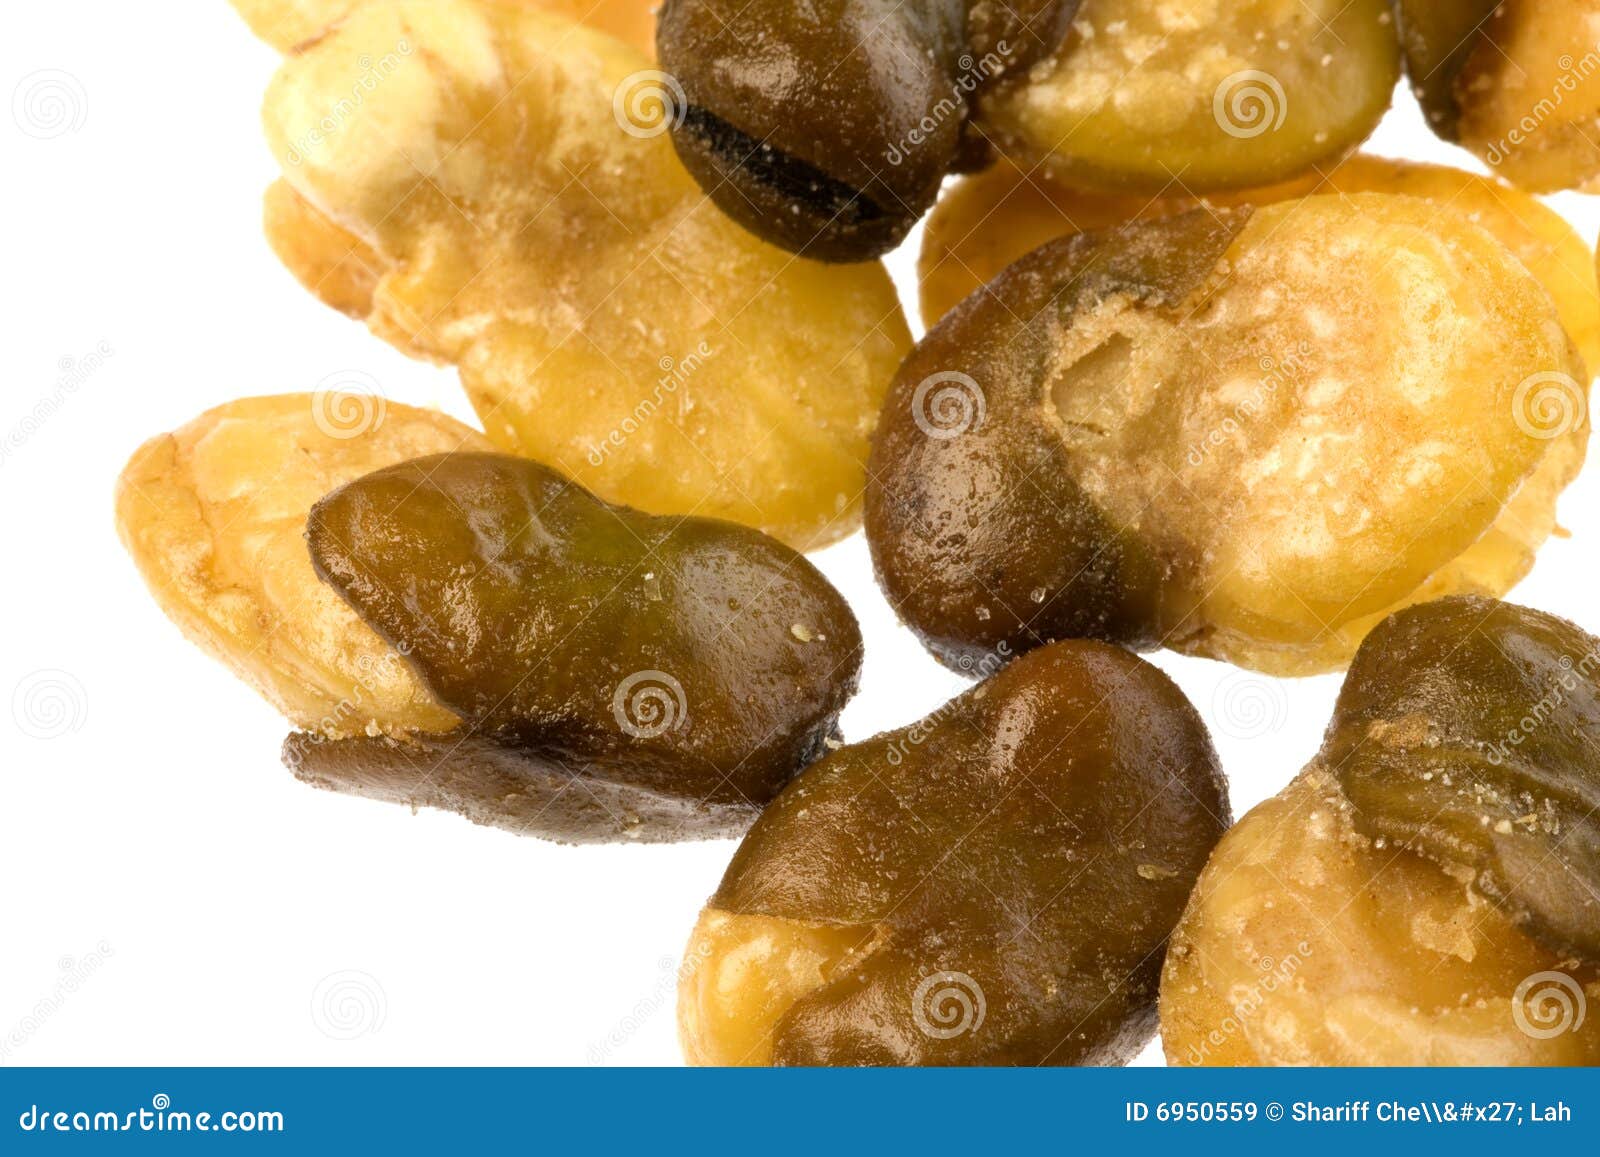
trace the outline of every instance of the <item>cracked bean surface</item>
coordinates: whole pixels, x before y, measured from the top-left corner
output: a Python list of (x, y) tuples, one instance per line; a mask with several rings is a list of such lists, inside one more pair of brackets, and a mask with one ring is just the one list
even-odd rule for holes
[(1364, 633), (1398, 607), (1451, 593), (1501, 594), (1522, 578), (1554, 526), (1556, 498), (1581, 465), (1587, 441), (1587, 375), (1546, 290), (1490, 233), (1412, 196), (1358, 194), (1195, 213), (1047, 243), (942, 319), (906, 361), (890, 393), (875, 441), (866, 519), (875, 565), (890, 602), (941, 659), (956, 666), (1004, 641), (1016, 652), (1058, 638), (1092, 636), (1139, 647), (1164, 646), (1279, 674), (1306, 674), (1344, 667)]

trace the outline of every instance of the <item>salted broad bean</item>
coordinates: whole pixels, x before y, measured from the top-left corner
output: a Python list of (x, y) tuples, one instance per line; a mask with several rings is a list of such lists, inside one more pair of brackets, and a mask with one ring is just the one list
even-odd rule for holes
[(545, 466), (505, 454), (459, 454), (408, 461), (356, 479), (317, 502), (307, 521), (310, 556), (317, 571), (375, 631), (404, 655), (422, 684), (463, 721), (452, 733), (330, 738), (313, 733), (290, 736), (285, 757), (298, 776), (318, 786), (404, 803), (449, 808), (483, 823), (571, 842), (673, 839), (738, 833), (786, 782), (837, 738), (836, 720), (859, 678), (861, 639), (848, 605), (801, 555), (756, 531), (718, 520), (653, 516), (605, 503)]
[(1600, 0), (1398, 0), (1407, 73), (1432, 127), (1443, 139), (1461, 144), (1506, 178), (1537, 193), (1573, 188), (1595, 191), (1600, 168)]
[(1552, 615), (1465, 596), (1422, 605), (1396, 614), (1366, 638), (1353, 664), (1322, 751), (1289, 787), (1248, 814), (1220, 843), (1200, 879), (1168, 952), (1161, 990), (1161, 1033), (1169, 1062), (1187, 1065), (1600, 1065), (1600, 1023), (1591, 1012), (1600, 995), (1600, 841), (1594, 815), (1600, 794), (1600, 757), (1589, 739), (1600, 725), (1600, 641)]
[(939, 322), (901, 367), (875, 436), (867, 501), (867, 531), (880, 581), (900, 615), (946, 663), (961, 664), (1003, 642), (1016, 651), (1062, 637), (1086, 636), (1187, 652), (1287, 675), (1342, 668), (1369, 628), (1398, 607), (1454, 592), (1500, 594), (1520, 580), (1554, 526), (1556, 498), (1581, 465), (1587, 441), (1587, 375), (1548, 290), (1488, 231), (1419, 197), (1363, 193), (1196, 212), (1051, 242), (1017, 262)]
[(908, 6), (883, 0), (828, 0), (804, 6), (777, 0), (730, 6), (707, 0), (666, 0), (659, 19), (658, 52), (663, 67), (678, 80), (684, 101), (672, 133), (679, 154), (713, 201), (757, 234), (804, 255), (838, 261), (862, 260), (892, 250), (933, 202), (944, 174), (986, 151), (986, 142), (971, 122), (971, 106), (979, 94), (1055, 50), (1064, 37), (1079, 0), (1030, 0), (1012, 5), (950, 0)]
[(299, 777), (322, 787), (460, 812), (475, 821), (563, 841), (664, 840), (738, 834), (791, 777), (835, 741), (837, 716), (859, 679), (861, 637), (846, 603), (801, 555), (754, 530), (716, 520), (656, 517), (609, 505), (544, 466), (493, 452), (481, 434), (445, 416), (354, 392), (245, 399), (216, 409), (140, 447), (118, 480), (117, 519), (122, 537), (160, 606), (191, 638), (265, 695), (298, 729), (285, 744), (286, 760)]
[(478, 0), (367, 0), (285, 58), (266, 94), (262, 121), (282, 174), (266, 208), (269, 241), (302, 283), (408, 354), (455, 365), (488, 436), (500, 449), (542, 460), (607, 500), (658, 513), (719, 516), (760, 528), (804, 550), (846, 536), (858, 525), (868, 440), (880, 399), (910, 340), (892, 285), (879, 263), (837, 267), (799, 259), (748, 234), (703, 197), (667, 139), (676, 106), (672, 78), (619, 40), (532, 5)]
[(1157, 669), (1118, 647), (1074, 640), (1027, 655), (914, 725), (835, 752), (794, 781), (760, 818), (740, 846), (691, 936), (679, 992), (680, 1037), (688, 1060), (701, 1064), (843, 1065), (1086, 1064), (1126, 1063), (1154, 1031), (1154, 999), (1164, 943), (1208, 854), (1230, 819), (1225, 783), (1204, 726), (1181, 692)]
[(1556, 616), (1491, 600), (1460, 598), (1425, 605), (1391, 617), (1363, 646), (1345, 681), (1328, 735), (1325, 757), (1352, 805), (1353, 822), (1368, 835), (1417, 852), (1440, 863), (1471, 868), (1474, 884), (1512, 919), (1555, 950), (1600, 961), (1600, 734), (1600, 641)]

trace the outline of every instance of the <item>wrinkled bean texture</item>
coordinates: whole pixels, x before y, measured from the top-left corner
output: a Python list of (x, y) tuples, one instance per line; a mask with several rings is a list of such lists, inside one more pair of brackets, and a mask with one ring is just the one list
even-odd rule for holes
[(861, 638), (847, 604), (800, 554), (753, 530), (717, 520), (652, 516), (608, 505), (543, 465), (507, 455), (465, 453), (405, 462), (358, 478), (317, 502), (307, 522), (311, 559), (318, 573), (408, 660), (424, 687), (464, 720), (460, 732), (444, 737), (290, 738), (286, 756), (298, 775), (317, 785), (408, 803), (450, 807), (482, 822), (568, 841), (671, 839), (735, 833), (836, 735), (836, 720), (859, 677)]
[(457, 717), (427, 692), (402, 660), (312, 569), (304, 538), (306, 516), (324, 494), (372, 470), (422, 455), (489, 449), (481, 434), (443, 415), (359, 394), (324, 393), (251, 398), (228, 403), (142, 445), (121, 473), (116, 490), (116, 521), (121, 538), (161, 608), (189, 638), (248, 682), (298, 726), (334, 736), (418, 730), (448, 731)]
[(970, 106), (977, 94), (1054, 51), (1063, 41), (1078, 0), (1028, 0), (1011, 6), (953, 0), (908, 5), (882, 0), (830, 0), (804, 5), (775, 0), (733, 6), (710, 0), (666, 0), (661, 13), (657, 50), (663, 66), (680, 84), (683, 101), (672, 135), (680, 156), (713, 201), (754, 232), (795, 252), (824, 260), (855, 261), (880, 255), (896, 246), (933, 202), (944, 174), (986, 150), (970, 121)]
[[(1084, 232), (1176, 215), (1200, 207), (1203, 199), (1187, 195), (1157, 196), (1085, 192), (1070, 187), (1040, 171), (1028, 173), (1003, 161), (980, 174), (957, 181), (943, 195), (926, 223), (918, 267), (922, 317), (930, 328), (963, 299), (999, 274), (1003, 268), (1049, 240)], [(1206, 196), (1202, 203), (1217, 207), (1259, 206), (1303, 196), (1382, 192), (1421, 197), (1435, 204), (1442, 216), (1464, 217), (1493, 234), (1546, 286), (1591, 375), (1600, 365), (1600, 296), (1590, 247), (1563, 217), (1532, 196), (1500, 180), (1448, 167), (1361, 155), (1334, 167), (1280, 184)]]
[(1522, 577), (1554, 525), (1556, 498), (1580, 467), (1587, 441), (1587, 375), (1544, 287), (1489, 233), (1416, 197), (1361, 194), (1195, 213), (1047, 243), (940, 321), (902, 366), (879, 423), (867, 502), (868, 535), (880, 581), (895, 608), (945, 663), (968, 666), (1003, 641), (1014, 653), (1057, 638), (1090, 636), (1145, 648), (1159, 645), (1286, 675), (1342, 668), (1367, 630), (1400, 606), (1451, 593), (1501, 594)]
[(1283, 180), (1353, 149), (1371, 133), (1388, 107), (1399, 71), (1399, 54), (1390, 0), (1243, 0), (1223, 5), (1210, 0), (1084, 0), (1067, 41), (1053, 57), (982, 97), (979, 121), (1007, 154), (1030, 164), (1041, 163), (1080, 185), (1154, 192), (1235, 188)]
[(1439, 135), (1470, 150), (1503, 177), (1537, 193), (1576, 187), (1594, 192), (1600, 170), (1600, 3), (1596, 0), (1398, 0), (1407, 73), (1432, 126)]
[(763, 814), (739, 848), (691, 938), (678, 996), (681, 1037), (687, 1059), (701, 1064), (1082, 1064), (1126, 1062), (1154, 1031), (1154, 996), (1164, 943), (1207, 856), (1230, 819), (1225, 784), (1204, 725), (1180, 692), (1159, 670), (1119, 648), (1082, 641), (1059, 644), (1024, 657), (915, 725), (836, 752), (798, 778)]
[(1444, 865), (1470, 868), (1477, 888), (1553, 950), (1600, 960), (1600, 640), (1554, 616), (1490, 600), (1465, 598), (1433, 603), (1399, 613), (1370, 635), (1349, 671), (1329, 733), (1325, 755), (1353, 806), (1353, 820), (1364, 833), (1415, 851)]
[(1600, 848), (1594, 814), (1600, 795), (1600, 754), (1592, 740), (1600, 720), (1600, 641), (1552, 616), (1486, 599), (1450, 598), (1404, 610), (1369, 634), (1351, 668), (1321, 753), (1286, 791), (1252, 811), (1219, 845), (1198, 884), (1168, 954), (1161, 994), (1163, 1046), (1175, 1064), (1600, 1064), (1600, 1023), (1585, 1012), (1600, 996)]
[(910, 340), (892, 287), (881, 265), (824, 266), (759, 242), (704, 199), (664, 136), (672, 92), (645, 57), (616, 40), (526, 5), (480, 0), (371, 0), (287, 57), (265, 96), (264, 124), (284, 181), (267, 196), (268, 240), (301, 281), (407, 353), (454, 364), (491, 440), (502, 449), (543, 460), (608, 500), (647, 510), (731, 518), (806, 549), (840, 538), (857, 526), (869, 435), (883, 392)]

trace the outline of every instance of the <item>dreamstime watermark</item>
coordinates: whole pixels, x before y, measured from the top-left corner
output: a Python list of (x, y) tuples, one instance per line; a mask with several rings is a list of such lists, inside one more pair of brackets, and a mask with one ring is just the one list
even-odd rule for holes
[(628, 135), (644, 139), (653, 138), (681, 126), (687, 113), (688, 101), (681, 83), (672, 74), (656, 69), (648, 69), (635, 72), (624, 78), (613, 92), (612, 105), (615, 122)]
[(1198, 467), (1205, 463), (1213, 451), (1225, 445), (1249, 423), (1260, 415), (1268, 403), (1284, 385), (1300, 381), (1310, 372), (1312, 347), (1303, 339), (1286, 357), (1263, 356), (1257, 361), (1261, 374), (1245, 398), (1233, 406), (1230, 412), (1197, 443), (1189, 449), (1186, 460), (1189, 466)]
[(1520, 983), (1511, 999), (1512, 1017), (1518, 1029), (1530, 1038), (1541, 1040), (1552, 1039), (1580, 1029), (1586, 1018), (1587, 1002), (1584, 989), (1575, 978), (1564, 972), (1546, 971), (1530, 975)]
[(1218, 86), (1213, 95), (1213, 114), (1217, 124), (1227, 135), (1240, 139), (1250, 139), (1281, 129), (1289, 112), (1287, 97), (1281, 82), (1270, 73), (1254, 69), (1247, 69), (1229, 75)]
[(961, 55), (957, 62), (959, 71), (948, 95), (942, 96), (924, 116), (904, 136), (885, 151), (884, 160), (891, 166), (899, 166), (912, 151), (926, 142), (953, 117), (963, 118), (967, 115), (972, 97), (984, 84), (1006, 71), (1006, 59), (1012, 48), (1004, 39), (997, 41), (994, 48), (977, 59), (969, 53)]
[(1514, 751), (1550, 722), (1551, 716), (1568, 701), (1569, 696), (1587, 686), (1600, 666), (1600, 651), (1592, 650), (1576, 661), (1566, 654), (1559, 657), (1557, 664), (1560, 672), (1553, 680), (1543, 696), (1498, 740), (1490, 744), (1487, 761), (1493, 766), (1500, 767), (1513, 757)]
[[(930, 714), (906, 727), (891, 737), (886, 757), (891, 766), (899, 766), (911, 752), (925, 742), (936, 732), (943, 721), (958, 709), (963, 699), (959, 696), (948, 701)], [(1013, 656), (1008, 642), (1001, 641), (994, 649), (977, 658), (963, 656), (955, 664), (960, 670), (981, 682), (1005, 665)]]
[(1230, 1013), (1197, 1044), (1189, 1044), (1188, 1065), (1203, 1065), (1214, 1049), (1221, 1048), (1245, 1029), (1251, 1020), (1258, 1016), (1267, 998), (1293, 980), (1313, 951), (1307, 940), (1294, 945), (1295, 950), (1280, 960), (1265, 955), (1255, 962), (1261, 975), (1253, 984), (1232, 986), (1229, 993), (1232, 1004)]
[(697, 940), (682, 961), (675, 961), (670, 957), (662, 957), (657, 961), (660, 975), (648, 994), (638, 1000), (629, 1012), (619, 1019), (599, 1041), (592, 1042), (588, 1051), (588, 1059), (591, 1064), (603, 1064), (644, 1026), (665, 1008), (675, 1005), (679, 988), (694, 977), (713, 951), (709, 942)]
[(630, 675), (616, 687), (612, 701), (613, 713), (618, 724), (625, 733), (637, 739), (651, 739), (686, 726), (688, 722), (688, 707), (685, 692), (680, 682), (666, 671), (644, 670)]
[(103, 1108), (54, 1108), (33, 1103), (18, 1116), (18, 1127), (25, 1133), (135, 1133), (178, 1134), (219, 1132), (226, 1133), (282, 1133), (286, 1129), (284, 1114), (276, 1110), (178, 1110), (172, 1108), (172, 1099), (167, 1093), (155, 1093), (148, 1106), (126, 1111)]
[(376, 378), (362, 371), (342, 370), (326, 376), (319, 381), (312, 395), (311, 405), (313, 422), (324, 435), (337, 440), (350, 440), (377, 430), (386, 418), (387, 400)]
[(912, 417), (917, 426), (926, 436), (939, 440), (950, 440), (981, 428), (986, 416), (986, 395), (975, 379), (961, 371), (942, 371), (925, 377), (915, 389), (912, 400)]
[(0, 465), (38, 433), (95, 374), (115, 352), (109, 341), (101, 340), (88, 352), (78, 357), (64, 356), (57, 361), (58, 375), (49, 393), (37, 399), (29, 410), (8, 429), (0, 440)]
[(337, 740), (342, 736), (371, 734), (372, 714), (362, 710), (370, 695), (376, 698), (384, 685), (390, 685), (407, 670), (405, 661), (413, 649), (411, 642), (403, 641), (378, 653), (364, 652), (356, 656), (354, 680), (351, 694), (344, 696), (310, 728), (297, 733), (295, 739), (306, 746), (291, 746), (286, 742), (282, 750), (282, 759), (290, 771), (298, 773), (306, 760), (310, 747)]
[(1233, 671), (1224, 675), (1213, 693), (1212, 706), (1218, 731), (1233, 738), (1244, 740), (1258, 739), (1281, 730), (1287, 719), (1289, 708), (1288, 697), (1280, 681), (1261, 678), (1242, 671)]
[(313, 149), (318, 148), (339, 132), (365, 103), (368, 97), (396, 72), (415, 51), (409, 41), (401, 39), (391, 51), (376, 59), (369, 55), (361, 55), (357, 61), (360, 72), (347, 94), (336, 100), (319, 119), (291, 142), (286, 153), (286, 164), (299, 167)]
[(355, 679), (351, 694), (341, 698), (337, 704), (319, 720), (316, 728), (309, 733), (314, 738), (366, 730), (367, 719), (361, 710), (369, 695), (375, 695), (382, 686), (391, 685), (407, 671), (405, 660), (411, 654), (412, 645), (403, 639), (393, 647), (380, 653), (362, 652), (355, 660)]
[(12, 96), (12, 111), (15, 124), (27, 136), (41, 140), (55, 139), (80, 130), (86, 122), (88, 113), (87, 93), (79, 79), (70, 73), (56, 69), (42, 69), (24, 76), (14, 88)]
[(1538, 440), (1552, 440), (1575, 431), (1583, 425), (1587, 416), (1587, 394), (1584, 386), (1568, 375), (1553, 370), (1532, 375), (1519, 384), (1513, 398), (1513, 420), (1523, 433)]
[(918, 1029), (931, 1039), (946, 1040), (977, 1032), (983, 1026), (987, 1009), (985, 995), (979, 983), (967, 973), (956, 971), (940, 971), (925, 977), (918, 985), (912, 997), (912, 1017)]
[(707, 342), (701, 341), (689, 355), (678, 359), (663, 355), (657, 366), (662, 372), (651, 395), (638, 403), (627, 417), (596, 444), (592, 445), (587, 456), (590, 465), (600, 467), (614, 449), (620, 449), (628, 439), (654, 417), (668, 398), (675, 394), (716, 352)]
[(1548, 119), (1564, 106), (1567, 96), (1577, 93), (1581, 85), (1600, 71), (1600, 43), (1578, 60), (1568, 53), (1558, 58), (1557, 65), (1561, 72), (1547, 95), (1541, 98), (1503, 137), (1488, 143), (1487, 149), (1480, 154), (1490, 167), (1497, 167), (1506, 161), (1515, 150), (1526, 144)]
[(24, 676), (13, 689), (11, 704), (13, 721), (23, 734), (36, 740), (54, 740), (80, 731), (87, 721), (89, 708), (87, 691), (81, 681), (70, 672), (54, 668), (37, 670)]
[(59, 976), (50, 991), (36, 1001), (31, 1010), (20, 1018), (0, 1040), (0, 1065), (25, 1045), (84, 985), (89, 978), (101, 968), (107, 959), (115, 954), (110, 942), (101, 940), (93, 950), (79, 957), (63, 956), (58, 962)]
[(327, 975), (314, 987), (310, 1002), (311, 1020), (323, 1034), (334, 1040), (351, 1040), (378, 1033), (383, 1027), (387, 1017), (387, 997), (382, 985), (370, 974), (357, 970), (342, 970)]

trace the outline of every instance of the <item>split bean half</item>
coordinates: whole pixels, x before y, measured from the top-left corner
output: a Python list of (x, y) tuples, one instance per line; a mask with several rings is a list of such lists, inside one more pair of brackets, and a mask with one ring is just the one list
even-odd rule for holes
[(1600, 1023), (1592, 1014), (1600, 993), (1600, 847), (1593, 813), (1600, 797), (1600, 758), (1591, 739), (1600, 727), (1600, 641), (1552, 616), (1479, 598), (1452, 598), (1402, 611), (1369, 635), (1350, 671), (1324, 750), (1289, 788), (1252, 811), (1222, 840), (1202, 875), (1168, 953), (1161, 995), (1162, 1040), (1170, 1063), (1192, 1065), (1600, 1065)]

